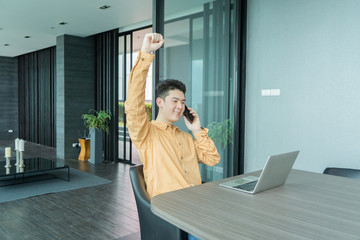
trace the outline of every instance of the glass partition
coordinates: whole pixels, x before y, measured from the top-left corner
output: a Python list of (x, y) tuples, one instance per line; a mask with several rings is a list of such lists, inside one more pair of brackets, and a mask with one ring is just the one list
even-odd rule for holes
[[(233, 146), (232, 142), (233, 130), (233, 101), (232, 97), (233, 75), (233, 65), (234, 39), (233, 33), (234, 23), (233, 0), (204, 1), (182, 0), (184, 1), (165, 0), (164, 13), (164, 30), (165, 44), (160, 53), (160, 81), (167, 79), (176, 79), (181, 81), (187, 86), (186, 99), (186, 104), (194, 109), (199, 114), (202, 126), (209, 129), (209, 135), (214, 141), (221, 156), (221, 161), (217, 166), (211, 167), (201, 164), (200, 167), (203, 181), (211, 181), (231, 176), (234, 159), (231, 155)], [(188, 131), (182, 120), (175, 124), (184, 131)]]
[[(128, 128), (126, 126), (126, 118), (124, 110), (124, 102), (126, 101), (127, 91), (127, 87), (129, 80), (131, 70), (136, 61), (140, 49), (142, 44), (143, 39), (146, 33), (150, 33), (153, 29), (150, 27), (139, 30), (136, 30), (120, 34), (119, 39), (119, 97), (118, 101), (119, 111), (118, 127), (119, 137), (119, 160), (123, 162), (137, 164), (141, 163), (138, 152), (135, 146), (133, 145), (129, 136)], [(146, 90), (146, 101), (145, 103), (146, 109), (149, 113), (149, 119), (151, 119), (152, 83), (152, 68), (150, 67), (147, 81)]]

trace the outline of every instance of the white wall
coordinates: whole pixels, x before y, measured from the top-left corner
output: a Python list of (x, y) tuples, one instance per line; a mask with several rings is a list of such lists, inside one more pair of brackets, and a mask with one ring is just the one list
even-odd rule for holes
[[(262, 169), (268, 155), (300, 149), (300, 153), (294, 168), (317, 172), (322, 172), (325, 167), (330, 166), (360, 168), (360, 13), (360, 0), (250, 0), (248, 6), (247, 74), (245, 172)], [(281, 95), (277, 97), (261, 97), (261, 89), (281, 89)]]

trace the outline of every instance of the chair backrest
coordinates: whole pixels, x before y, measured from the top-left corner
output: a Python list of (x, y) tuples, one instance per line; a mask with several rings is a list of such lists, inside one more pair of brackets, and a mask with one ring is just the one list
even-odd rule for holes
[(187, 238), (187, 234), (180, 229), (169, 223), (152, 213), (151, 208), (150, 198), (147, 192), (143, 172), (143, 165), (139, 165), (130, 167), (130, 177), (135, 198), (137, 206), (140, 226), (141, 236), (141, 240), (158, 240), (167, 239), (182, 240)]
[(360, 179), (360, 170), (356, 169), (340, 168), (329, 167), (324, 170), (323, 174), (327, 174), (332, 175), (345, 177), (357, 179)]

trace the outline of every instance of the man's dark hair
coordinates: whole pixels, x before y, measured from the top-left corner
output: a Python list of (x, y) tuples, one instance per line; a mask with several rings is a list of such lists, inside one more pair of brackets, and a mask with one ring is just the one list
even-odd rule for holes
[(181, 82), (177, 80), (171, 79), (166, 79), (168, 80), (160, 81), (158, 84), (156, 88), (156, 98), (159, 97), (163, 99), (164, 99), (169, 95), (169, 91), (172, 90), (177, 90), (175, 89), (182, 91), (184, 94), (185, 96), (186, 90), (186, 86)]

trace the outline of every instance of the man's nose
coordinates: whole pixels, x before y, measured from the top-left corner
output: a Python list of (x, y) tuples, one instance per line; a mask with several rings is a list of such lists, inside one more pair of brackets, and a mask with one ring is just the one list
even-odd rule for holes
[(183, 109), (183, 104), (180, 102), (177, 103), (177, 108), (181, 109), (182, 107)]

